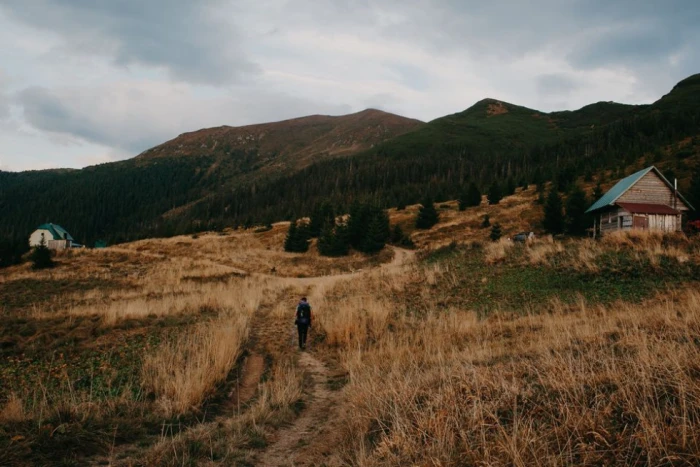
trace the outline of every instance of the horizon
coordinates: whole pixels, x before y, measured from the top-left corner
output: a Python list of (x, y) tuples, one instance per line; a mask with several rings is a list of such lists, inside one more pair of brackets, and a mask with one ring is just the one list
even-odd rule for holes
[(617, 3), (540, 0), (534, 9), (544, 14), (531, 15), (533, 7), (510, 1), (499, 6), (425, 0), (406, 3), (392, 0), (358, 5), (296, 3), (274, 0), (263, 6), (251, 1), (210, 0), (195, 4), (158, 1), (86, 4), (80, 1), (41, 0), (40, 4), (10, 0), (0, 7), (0, 59), (0, 170), (14, 171), (86, 167), (133, 157), (180, 134), (218, 126), (244, 126), (276, 122), (313, 115), (343, 116), (371, 108), (426, 122), (462, 111), (486, 97), (545, 112), (573, 110), (602, 101), (633, 105), (650, 104), (669, 92), (676, 83), (700, 71), (700, 32), (696, 26), (700, 5), (690, 0), (675, 0), (660, 7), (624, 0)]

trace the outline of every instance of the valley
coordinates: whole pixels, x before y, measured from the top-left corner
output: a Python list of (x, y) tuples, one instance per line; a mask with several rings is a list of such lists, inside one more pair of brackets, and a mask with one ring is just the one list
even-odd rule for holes
[[(0, 465), (43, 465), (59, 459), (63, 465), (328, 465), (569, 464), (576, 465), (694, 463), (700, 462), (698, 361), (700, 240), (675, 234), (623, 233), (598, 240), (542, 236), (524, 244), (488, 240), (489, 230), (478, 225), (485, 214), (502, 224), (506, 236), (525, 230), (542, 215), (535, 188), (528, 188), (493, 204), (459, 210), (453, 201), (439, 205), (441, 221), (431, 229), (419, 232), (410, 227), (419, 207), (388, 211), (392, 225), (403, 225), (418, 247), (415, 251), (392, 247), (373, 257), (355, 253), (342, 259), (319, 257), (314, 244), (306, 254), (286, 253), (281, 249), (288, 223), (276, 223), (269, 231), (235, 230), (139, 241), (101, 249), (69, 250), (56, 255), (57, 267), (33, 272), (28, 263), (4, 269), (0, 281), (4, 324), (0, 342)], [(301, 295), (308, 296), (315, 315), (307, 351), (296, 350), (293, 310)]]

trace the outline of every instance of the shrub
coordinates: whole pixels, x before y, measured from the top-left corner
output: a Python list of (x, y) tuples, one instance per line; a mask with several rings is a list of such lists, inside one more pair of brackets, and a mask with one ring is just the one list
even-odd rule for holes
[(52, 252), (48, 248), (45, 241), (43, 234), (39, 245), (35, 247), (31, 254), (30, 259), (32, 262), (32, 269), (41, 269), (50, 268), (54, 266), (55, 264), (52, 258)]

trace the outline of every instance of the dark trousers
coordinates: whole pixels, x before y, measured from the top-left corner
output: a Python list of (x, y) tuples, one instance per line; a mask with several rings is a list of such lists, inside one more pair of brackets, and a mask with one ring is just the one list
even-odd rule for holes
[(302, 348), (306, 345), (307, 334), (309, 326), (300, 324), (298, 325), (297, 326), (298, 330), (299, 342), (299, 347)]

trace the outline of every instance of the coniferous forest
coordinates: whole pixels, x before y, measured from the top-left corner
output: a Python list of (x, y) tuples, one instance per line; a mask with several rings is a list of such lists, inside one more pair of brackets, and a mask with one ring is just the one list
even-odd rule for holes
[[(462, 199), (464, 208), (477, 202), (477, 193), (496, 198), (508, 194), (514, 187), (551, 181), (562, 195), (574, 191), (577, 178), (612, 171), (611, 178), (621, 177), (631, 170), (656, 163), (668, 177), (679, 177), (682, 190), (691, 190), (691, 174), (700, 152), (700, 75), (695, 75), (677, 84), (671, 92), (653, 104), (637, 106), (600, 102), (575, 111), (545, 113), (506, 103), (497, 103), (507, 112), (491, 113), (495, 100), (483, 100), (463, 112), (442, 117), (351, 157), (329, 158), (286, 173), (272, 174), (253, 164), (251, 151), (233, 151), (225, 157), (211, 154), (135, 159), (74, 170), (54, 170), (13, 173), (0, 171), (0, 264), (11, 262), (26, 249), (27, 235), (41, 223), (52, 222), (62, 225), (81, 243), (91, 246), (100, 239), (110, 244), (147, 237), (164, 236), (230, 227), (261, 225), (278, 220), (290, 220), (313, 215), (325, 200), (335, 211), (317, 213), (308, 227), (314, 236), (348, 235), (352, 246), (352, 226), (330, 226), (328, 220), (361, 204), (382, 208), (417, 203), (428, 197), (437, 203), (448, 199)], [(563, 230), (578, 231), (579, 225), (561, 225)]]

